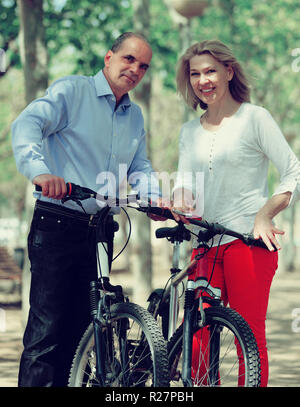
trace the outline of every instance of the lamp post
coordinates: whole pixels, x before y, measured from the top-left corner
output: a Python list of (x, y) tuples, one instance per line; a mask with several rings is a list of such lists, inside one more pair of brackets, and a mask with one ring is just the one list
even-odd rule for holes
[[(185, 20), (179, 24), (180, 28), (181, 40), (181, 49), (186, 50), (191, 44), (191, 19), (194, 17), (201, 17), (203, 14), (205, 9), (209, 4), (209, 0), (169, 0), (170, 6), (181, 16), (181, 20)], [(185, 105), (184, 114), (184, 121), (188, 121), (189, 117), (189, 110)]]
[(191, 32), (190, 34), (191, 19), (194, 17), (201, 17), (203, 14), (205, 9), (208, 5), (208, 0), (172, 0), (171, 5), (175, 11), (186, 19), (184, 26), (185, 26), (184, 32), (183, 34), (185, 41), (183, 41), (182, 46), (185, 48), (191, 45)]
[(175, 10), (180, 14), (185, 17), (189, 19), (196, 16), (200, 16), (203, 14), (204, 10), (208, 4), (209, 3), (205, 0), (172, 0), (172, 5)]

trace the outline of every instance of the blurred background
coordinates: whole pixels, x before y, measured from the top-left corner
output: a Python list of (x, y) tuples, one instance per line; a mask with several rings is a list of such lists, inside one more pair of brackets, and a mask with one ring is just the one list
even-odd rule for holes
[[(28, 103), (43, 93), (49, 84), (59, 77), (72, 74), (95, 75), (103, 66), (104, 55), (116, 38), (124, 31), (135, 31), (143, 33), (148, 39), (153, 48), (153, 59), (150, 70), (131, 97), (142, 107), (146, 123), (149, 156), (156, 171), (176, 171), (177, 167), (179, 130), (183, 122), (200, 115), (186, 108), (176, 92), (175, 79), (176, 63), (183, 51), (194, 42), (206, 39), (219, 39), (233, 49), (249, 77), (252, 89), (252, 102), (263, 106), (271, 112), (298, 158), (300, 154), (300, 13), (299, 0), (197, 0), (8, 0), (0, 0), (0, 177), (0, 240), (1, 252), (0, 261), (1, 279), (11, 287), (6, 293), (17, 296), (12, 301), (21, 301), (23, 290), (23, 307), (26, 308), (28, 292), (28, 265), (26, 255), (26, 239), (33, 206), (32, 187), (24, 177), (17, 172), (11, 147), (10, 124)], [(168, 272), (170, 257), (170, 248), (167, 242), (155, 241), (154, 229), (165, 224), (150, 221), (146, 216), (132, 213), (130, 215), (132, 222), (132, 236), (124, 254), (114, 263), (115, 275), (128, 283), (128, 290), (141, 304), (152, 287), (164, 285), (167, 280), (162, 277), (161, 270)], [(283, 248), (280, 258), (280, 271), (287, 273), (300, 273), (300, 254), (299, 201), (295, 206), (286, 210), (277, 219), (278, 226), (287, 232), (281, 240)], [(128, 220), (120, 217), (121, 228), (117, 236), (117, 248), (121, 249), (125, 243), (128, 235)], [(276, 168), (270, 165), (269, 184), (271, 194), (279, 180)], [(184, 250), (183, 258), (190, 253), (188, 245)], [(133, 291), (133, 286), (138, 287), (138, 293)], [(17, 268), (12, 264), (11, 259), (15, 260)], [(124, 271), (129, 278), (124, 279)]]

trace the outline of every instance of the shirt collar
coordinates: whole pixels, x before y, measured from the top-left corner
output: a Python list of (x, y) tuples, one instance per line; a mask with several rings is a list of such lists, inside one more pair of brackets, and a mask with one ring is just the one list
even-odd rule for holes
[[(96, 93), (98, 97), (110, 95), (114, 95), (107, 80), (104, 75), (103, 70), (101, 70), (93, 77), (94, 79), (95, 86), (96, 90)], [(120, 106), (124, 109), (131, 106), (131, 101), (129, 96), (128, 93), (124, 95), (123, 96), (119, 105)]]

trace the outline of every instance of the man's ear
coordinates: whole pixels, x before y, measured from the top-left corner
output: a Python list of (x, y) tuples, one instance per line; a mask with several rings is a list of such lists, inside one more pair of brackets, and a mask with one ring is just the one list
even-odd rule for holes
[(104, 62), (105, 66), (109, 67), (107, 66), (109, 66), (109, 62), (113, 54), (113, 53), (110, 49), (106, 54), (104, 58)]

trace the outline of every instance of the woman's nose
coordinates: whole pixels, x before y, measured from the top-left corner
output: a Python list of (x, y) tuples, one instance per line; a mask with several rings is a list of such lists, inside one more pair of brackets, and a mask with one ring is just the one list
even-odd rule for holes
[(201, 75), (200, 74), (198, 83), (201, 87), (202, 86), (208, 83), (208, 79), (206, 75)]

